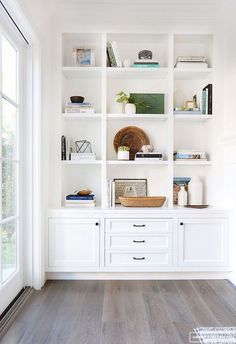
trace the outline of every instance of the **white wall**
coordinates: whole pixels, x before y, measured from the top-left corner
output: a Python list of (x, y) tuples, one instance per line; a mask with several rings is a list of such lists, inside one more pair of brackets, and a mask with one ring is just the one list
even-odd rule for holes
[[(42, 77), (43, 87), (42, 100), (43, 108), (42, 117), (43, 125), (42, 130), (43, 174), (43, 201), (45, 212), (45, 229), (46, 227), (46, 211), (48, 206), (56, 206), (60, 197), (58, 187), (60, 180), (60, 175), (57, 170), (56, 155), (58, 151), (58, 143), (55, 134), (56, 129), (59, 125), (60, 112), (55, 111), (52, 106), (56, 92), (56, 86), (52, 79), (53, 71), (55, 64), (60, 62), (55, 49), (61, 32), (91, 31), (96, 32), (108, 31), (133, 32), (157, 31), (162, 32), (205, 32), (218, 33), (220, 38), (223, 32), (225, 39), (217, 45), (225, 51), (225, 64), (222, 60), (222, 68), (225, 68), (225, 90), (224, 94), (225, 112), (223, 108), (223, 100), (219, 103), (222, 107), (222, 115), (225, 119), (224, 133), (225, 139), (224, 151), (229, 157), (225, 159), (225, 179), (218, 182), (224, 185), (226, 206), (234, 203), (234, 194), (236, 190), (236, 168), (235, 149), (230, 154), (228, 148), (232, 149), (232, 141), (236, 145), (236, 108), (235, 104), (236, 64), (236, 49), (235, 45), (236, 23), (236, 4), (234, 0), (217, 1), (211, 0), (136, 0), (129, 1), (125, 0), (53, 0), (49, 1), (27, 0), (18, 0), (27, 14), (33, 25), (41, 38), (42, 46)], [(219, 136), (223, 134), (221, 125), (219, 125)], [(234, 159), (230, 158), (234, 155)]]

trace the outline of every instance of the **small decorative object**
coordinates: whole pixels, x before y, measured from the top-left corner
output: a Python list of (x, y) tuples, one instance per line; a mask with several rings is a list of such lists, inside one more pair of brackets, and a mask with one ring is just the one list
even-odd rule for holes
[(185, 109), (188, 110), (193, 110), (194, 108), (194, 101), (193, 100), (189, 101), (191, 100), (187, 101), (185, 101)]
[(72, 103), (83, 103), (84, 101), (84, 97), (80, 96), (71, 96), (70, 99)]
[(131, 103), (127, 103), (126, 105), (125, 103), (125, 114), (130, 115), (132, 115), (136, 113), (136, 105)]
[(178, 194), (180, 190), (181, 186), (184, 186), (186, 193), (188, 190), (188, 184), (191, 179), (192, 178), (186, 177), (174, 177), (173, 180), (173, 204), (178, 204)]
[(114, 148), (117, 154), (118, 150), (118, 146), (128, 146), (130, 150), (130, 160), (134, 160), (135, 158), (135, 154), (140, 151), (141, 147), (144, 145), (148, 145), (150, 144), (149, 139), (143, 130), (135, 126), (130, 126), (120, 129), (115, 136), (113, 143)]
[(119, 146), (118, 148), (117, 159), (120, 160), (129, 160), (129, 147), (127, 146)]
[(128, 207), (159, 207), (163, 206), (166, 200), (166, 198), (165, 196), (161, 196), (155, 197), (156, 196), (148, 197), (128, 197), (122, 196), (124, 197), (119, 197), (119, 199), (122, 205)]
[(145, 197), (147, 196), (147, 179), (114, 179), (115, 199), (115, 204), (119, 204), (121, 203), (119, 197), (126, 196)]
[(117, 96), (118, 97), (116, 101), (119, 103), (121, 103), (125, 104), (125, 113), (129, 115), (131, 115), (136, 113), (136, 105), (134, 103), (130, 101), (130, 96), (125, 93), (125, 92), (122, 91), (118, 93)]
[(146, 59), (144, 60), (149, 59), (151, 60), (152, 58), (152, 51), (148, 50), (143, 50), (138, 53), (138, 58), (141, 59)]
[(180, 191), (178, 193), (178, 205), (181, 206), (186, 206), (187, 204), (187, 191), (186, 193), (185, 188), (183, 184), (180, 188)]
[(78, 153), (85, 153), (87, 152), (92, 153), (91, 143), (89, 141), (85, 140), (78, 140), (80, 141), (75, 141), (76, 151)]
[(91, 48), (84, 48), (80, 47), (78, 48), (74, 48), (73, 51), (73, 59), (74, 65), (83, 67), (94, 66), (95, 64), (95, 53), (93, 49)]
[(154, 93), (131, 93), (129, 97), (129, 102), (135, 104), (136, 104), (136, 113), (139, 114), (164, 114), (164, 94)]
[(129, 68), (129, 66), (130, 68), (132, 64), (131, 60), (127, 59), (126, 58), (123, 62), (123, 67)]
[(202, 194), (203, 190), (202, 183), (199, 178), (200, 177), (195, 176), (191, 178), (191, 180), (188, 185), (188, 205), (202, 205), (202, 201), (203, 199)]
[(141, 151), (145, 153), (149, 153), (154, 151), (154, 149), (153, 145), (144, 145), (141, 147)]
[(86, 190), (78, 190), (80, 191), (76, 190), (74, 193), (75, 195), (82, 196), (87, 196), (91, 194), (92, 192), (92, 190), (88, 189), (84, 189)]

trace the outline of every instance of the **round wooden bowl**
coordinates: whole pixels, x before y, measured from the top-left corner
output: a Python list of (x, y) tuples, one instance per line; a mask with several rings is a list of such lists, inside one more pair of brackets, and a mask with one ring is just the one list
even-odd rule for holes
[(134, 160), (135, 158), (135, 154), (139, 151), (140, 151), (142, 146), (145, 145), (149, 145), (150, 143), (149, 139), (145, 132), (141, 129), (139, 127), (133, 126), (127, 126), (129, 127), (125, 127), (118, 131), (116, 135), (115, 136), (113, 143), (116, 154), (118, 151), (118, 147), (121, 146), (128, 146), (129, 148), (130, 156), (130, 160)]

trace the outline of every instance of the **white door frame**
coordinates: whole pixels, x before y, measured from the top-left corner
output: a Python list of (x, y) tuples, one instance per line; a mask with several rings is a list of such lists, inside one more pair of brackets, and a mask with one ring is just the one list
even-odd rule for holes
[[(23, 133), (26, 135), (24, 148), (24, 171), (26, 174), (24, 180), (25, 197), (24, 198), (24, 212), (23, 216), (24, 220), (24, 253), (23, 262), (24, 272), (24, 284), (39, 289), (42, 287), (45, 281), (45, 270), (42, 250), (43, 246), (44, 234), (42, 228), (42, 221), (41, 174), (41, 45), (34, 31), (22, 10), (15, 0), (2, 0), (5, 6), (29, 42), (26, 59), (27, 59), (26, 88), (24, 96), (25, 100), (25, 112)], [(11, 21), (5, 16), (4, 20), (11, 30), (16, 31)]]

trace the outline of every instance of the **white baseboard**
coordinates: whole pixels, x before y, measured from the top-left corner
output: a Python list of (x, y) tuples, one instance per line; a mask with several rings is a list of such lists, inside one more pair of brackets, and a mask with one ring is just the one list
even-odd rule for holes
[(236, 274), (234, 273), (230, 275), (229, 278), (228, 278), (233, 285), (236, 286)]
[(83, 273), (53, 272), (46, 272), (46, 280), (159, 280), (179, 280), (202, 279), (230, 279), (230, 273), (220, 272), (181, 272), (173, 273), (175, 272), (161, 273), (151, 273), (146, 272), (142, 273), (129, 273), (131, 272), (125, 273), (116, 272), (102, 273), (87, 273), (81, 272)]

